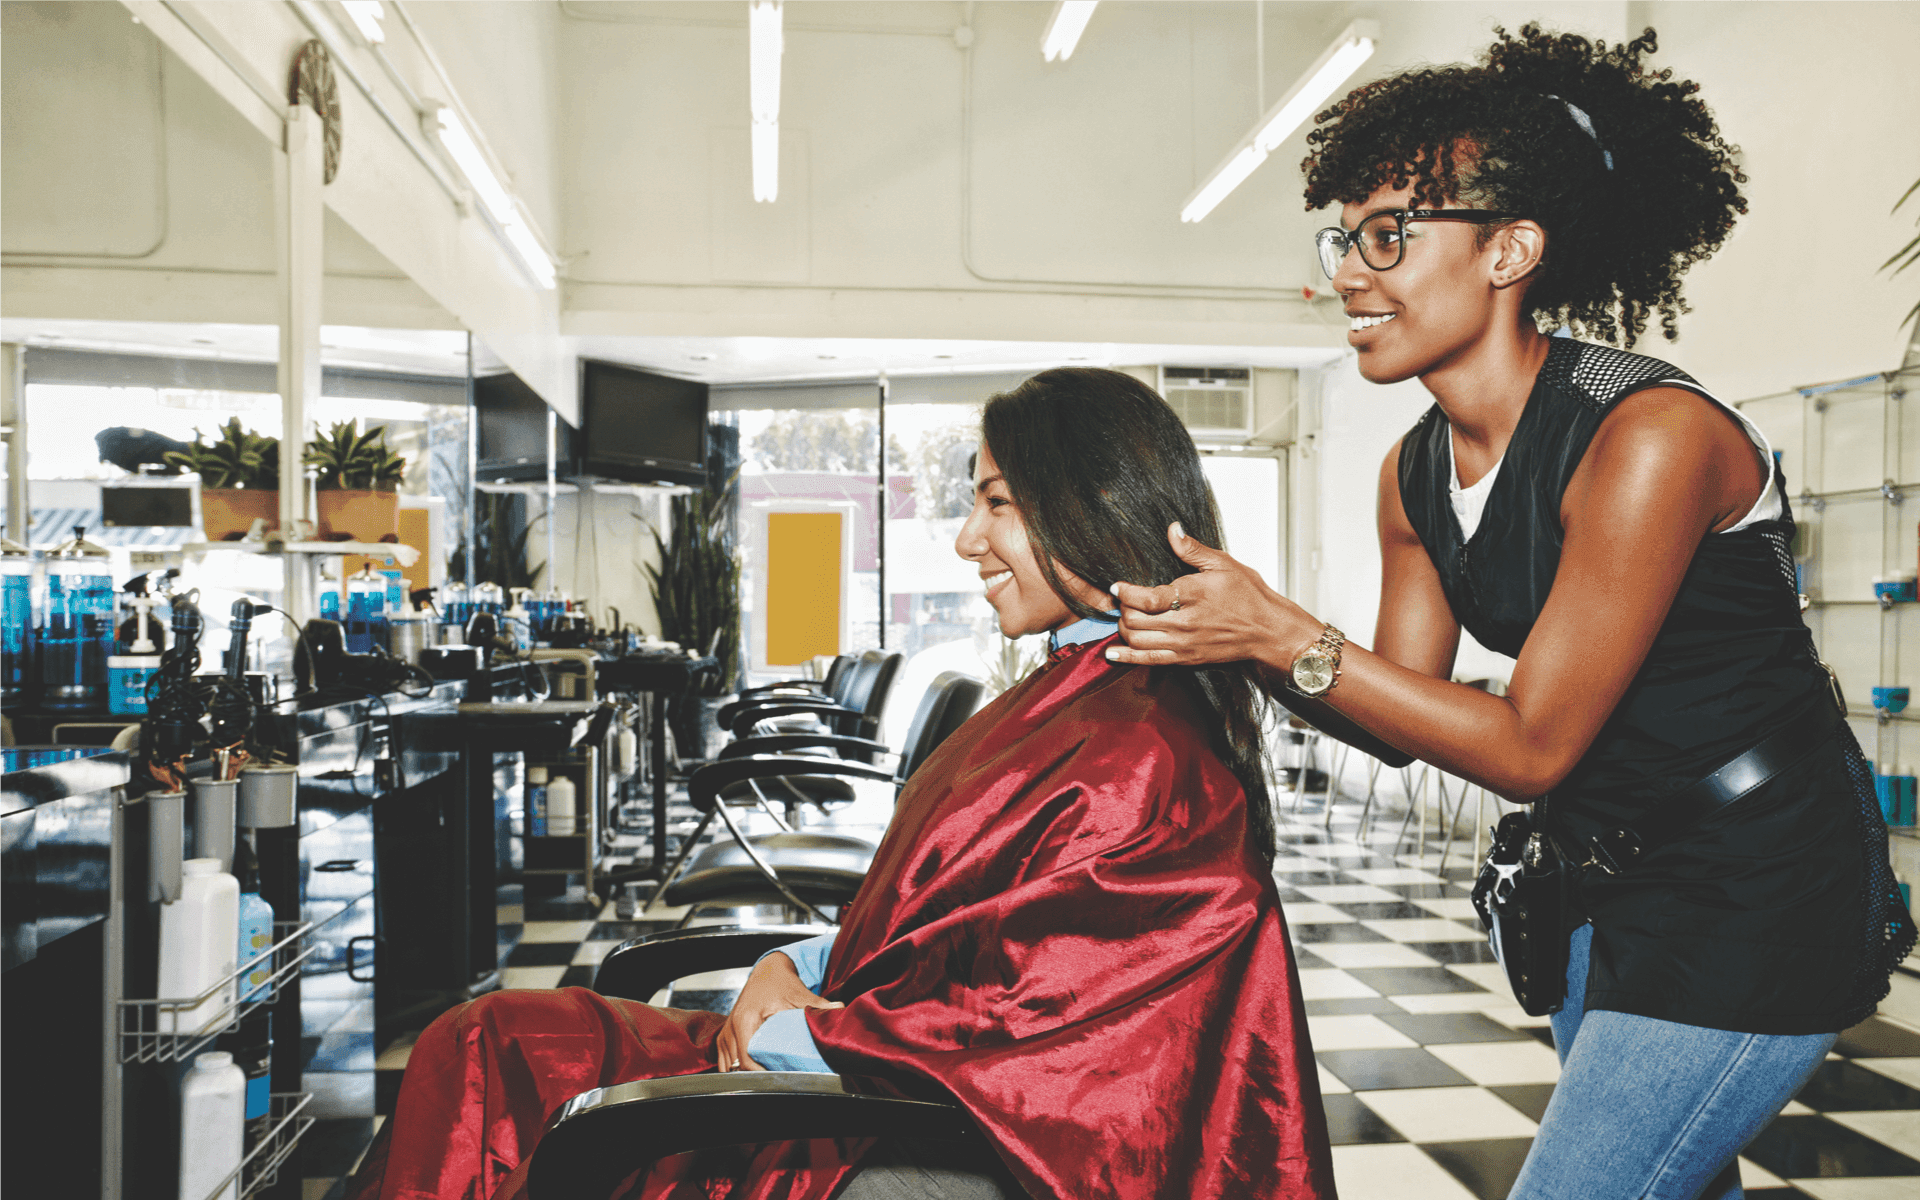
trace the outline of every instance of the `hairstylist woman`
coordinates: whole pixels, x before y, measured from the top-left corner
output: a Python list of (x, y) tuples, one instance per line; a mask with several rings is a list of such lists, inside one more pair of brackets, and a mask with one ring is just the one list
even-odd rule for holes
[[(1843, 1029), (1870, 1014), (1915, 934), (1891, 889), (1883, 832), (1866, 768), (1800, 616), (1788, 546), (1793, 528), (1782, 482), (1760, 433), (1679, 369), (1655, 359), (1538, 331), (1565, 324), (1607, 342), (1639, 335), (1654, 312), (1673, 337), (1681, 271), (1717, 248), (1744, 207), (1737, 168), (1696, 88), (1644, 67), (1654, 36), (1611, 47), (1528, 27), (1493, 44), (1483, 65), (1413, 71), (1359, 88), (1322, 117), (1306, 167), (1308, 207), (1342, 203), (1340, 227), (1319, 234), (1320, 257), (1345, 303), (1361, 374), (1379, 384), (1419, 377), (1437, 403), (1387, 455), (1378, 482), (1383, 595), (1372, 649), (1354, 644), (1224, 554), (1171, 529), (1172, 547), (1199, 572), (1158, 588), (1119, 586), (1126, 643), (1108, 656), (1139, 664), (1257, 661), (1296, 712), (1338, 734), (1360, 730), (1517, 802), (1551, 797), (1545, 821), (1569, 862), (1587, 864), (1578, 887), (1588, 922), (1572, 935), (1566, 1005), (1552, 1020), (1563, 1073), (1512, 1197), (1739, 1197), (1736, 1154), (1794, 1095)], [(1519, 660), (1504, 698), (1448, 682), (1461, 629)], [(1730, 763), (1754, 787), (1701, 783)]]

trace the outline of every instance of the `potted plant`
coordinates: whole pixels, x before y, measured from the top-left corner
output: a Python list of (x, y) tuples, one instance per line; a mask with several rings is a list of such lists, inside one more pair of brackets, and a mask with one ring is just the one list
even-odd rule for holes
[(328, 432), (305, 443), (303, 464), (317, 470), (316, 515), (321, 539), (330, 541), (397, 542), (398, 484), (404, 479), (406, 460), (386, 446), (384, 426), (373, 426), (361, 434), (351, 420), (334, 423)]
[(738, 505), (738, 433), (728, 426), (711, 426), (707, 486), (697, 493), (672, 497), (669, 535), (663, 539), (656, 528), (652, 531), (659, 562), (644, 565), (663, 638), (702, 652), (712, 645), (720, 668), (703, 673), (669, 716), (683, 758), (704, 758), (717, 730), (715, 714), (735, 692), (741, 675), (741, 563), (735, 525)]
[(201, 513), (205, 537), (212, 542), (243, 539), (256, 519), (266, 519), (270, 528), (277, 527), (279, 508), (279, 440), (244, 428), (236, 416), (220, 427), (220, 438), (208, 444), (196, 427), (194, 440), (185, 451), (169, 451), (166, 456), (167, 462), (198, 474), (201, 481)]

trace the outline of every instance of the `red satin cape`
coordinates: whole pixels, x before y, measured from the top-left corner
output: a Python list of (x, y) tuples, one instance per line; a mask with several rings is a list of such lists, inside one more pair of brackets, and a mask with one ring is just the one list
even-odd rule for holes
[[(1335, 1193), (1327, 1138), (1296, 972), (1271, 874), (1246, 845), (1245, 791), (1209, 745), (1202, 719), (1177, 672), (1107, 664), (1102, 642), (1061, 652), (962, 726), (914, 775), (836, 942), (822, 991), (847, 1007), (807, 1013), (820, 1053), (841, 1073), (877, 1075), (912, 1093), (958, 1098), (1033, 1198), (1332, 1198)], [(549, 1115), (575, 1094), (617, 1082), (713, 1070), (720, 1018), (566, 990), (499, 992), (443, 1014), (415, 1044), (396, 1109), (347, 1193), (352, 1200), (501, 1199), (521, 1192), (528, 1158)], [(861, 1144), (803, 1143), (669, 1160), (630, 1192), (649, 1200), (828, 1200), (852, 1172)]]
[(1060, 654), (974, 717), (917, 771), (833, 948), (823, 994), (847, 1007), (806, 1014), (821, 1054), (841, 1073), (881, 1075), (911, 1090), (956, 1096), (972, 1113), (1020, 1180), (1035, 1197), (1333, 1197), (1331, 1159), (1297, 975), (1271, 873), (1248, 847), (1245, 791), (1214, 750), (1181, 673), (1106, 663), (1107, 640)]

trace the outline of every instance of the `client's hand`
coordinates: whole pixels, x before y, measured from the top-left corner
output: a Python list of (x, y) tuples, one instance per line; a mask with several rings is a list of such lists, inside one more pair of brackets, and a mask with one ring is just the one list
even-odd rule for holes
[(779, 1012), (797, 1008), (837, 1009), (843, 1007), (841, 1003), (828, 1001), (812, 992), (802, 983), (791, 959), (783, 953), (768, 954), (757, 964), (739, 995), (718, 1037), (718, 1067), (720, 1071), (765, 1069), (745, 1055), (755, 1033), (768, 1018)]
[(1177, 521), (1168, 528), (1169, 543), (1177, 556), (1200, 571), (1164, 586), (1151, 588), (1116, 582), (1112, 592), (1120, 604), (1122, 645), (1111, 646), (1106, 653), (1111, 661), (1143, 665), (1224, 663), (1251, 660), (1285, 671), (1301, 650), (1319, 637), (1322, 625), (1267, 585), (1258, 573), (1224, 553), (1187, 536)]

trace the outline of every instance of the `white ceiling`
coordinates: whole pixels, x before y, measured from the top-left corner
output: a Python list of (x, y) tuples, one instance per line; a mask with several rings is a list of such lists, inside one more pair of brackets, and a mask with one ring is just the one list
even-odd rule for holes
[[(571, 339), (580, 356), (625, 363), (713, 383), (726, 383), (870, 377), (882, 371), (899, 376), (1032, 370), (1072, 363), (1100, 366), (1171, 364), (1313, 369), (1338, 359), (1342, 350), (1303, 347), (832, 338), (583, 337)], [(0, 320), (0, 340), (71, 349), (269, 362), (278, 357), (275, 326), (199, 323), (128, 322), (10, 318)], [(441, 375), (464, 375), (466, 335), (458, 331), (323, 327), (323, 358), (327, 365)], [(481, 347), (478, 365), (483, 372), (498, 368)]]

